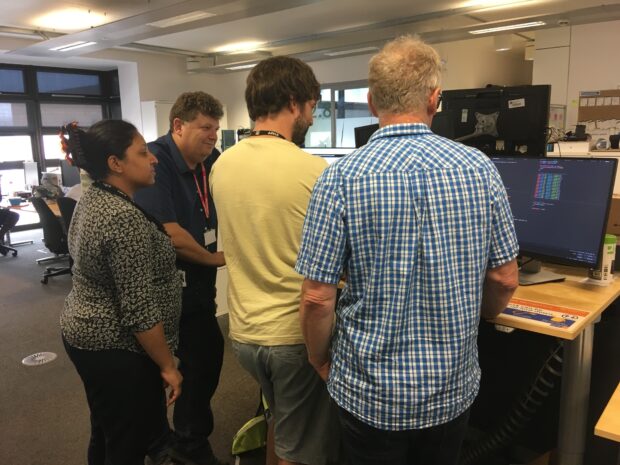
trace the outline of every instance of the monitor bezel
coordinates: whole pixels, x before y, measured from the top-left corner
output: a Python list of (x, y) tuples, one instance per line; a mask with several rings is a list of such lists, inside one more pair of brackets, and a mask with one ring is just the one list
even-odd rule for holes
[(613, 163), (614, 167), (610, 183), (605, 211), (604, 220), (602, 227), (600, 243), (598, 248), (596, 264), (587, 263), (583, 261), (550, 255), (534, 251), (523, 250), (519, 242), (519, 255), (549, 263), (571, 266), (582, 268), (595, 268), (599, 267), (601, 263), (605, 237), (613, 195), (613, 191), (617, 172), (618, 159), (613, 157), (549, 157), (527, 156), (511, 156), (499, 155), (490, 157), (492, 162), (494, 158), (503, 161), (510, 159), (529, 159), (537, 161), (546, 160), (558, 160), (571, 162), (574, 161), (609, 161)]
[[(494, 140), (503, 140), (507, 151), (501, 154), (501, 156), (512, 157), (518, 156), (539, 157), (546, 157), (547, 148), (550, 105), (551, 86), (546, 84), (537, 85), (495, 86), (483, 88), (442, 90), (442, 98), (441, 111), (451, 112), (453, 123), (462, 117), (463, 103), (468, 102), (468, 107), (473, 106), (480, 100), (496, 99), (500, 106), (496, 107), (507, 118), (513, 117), (510, 113), (510, 107), (504, 108), (502, 104), (513, 100), (528, 99), (534, 98), (546, 111), (546, 115), (541, 112), (537, 116), (540, 120), (535, 120), (535, 126), (540, 130), (529, 135), (527, 139), (508, 137), (504, 134), (499, 134)], [(483, 150), (482, 144), (471, 141), (463, 141), (464, 144), (479, 149), (489, 156), (500, 155), (490, 150)], [(516, 140), (522, 142), (527, 141), (528, 153), (517, 152), (515, 145)], [(450, 132), (452, 136), (444, 135), (454, 140), (459, 135), (454, 126)], [(480, 138), (484, 135), (473, 139), (480, 142)], [(522, 108), (520, 106), (516, 106), (512, 109)], [(512, 147), (512, 151), (508, 151), (508, 147)], [(527, 101), (522, 105), (527, 107)], [(492, 140), (494, 136), (487, 136)]]

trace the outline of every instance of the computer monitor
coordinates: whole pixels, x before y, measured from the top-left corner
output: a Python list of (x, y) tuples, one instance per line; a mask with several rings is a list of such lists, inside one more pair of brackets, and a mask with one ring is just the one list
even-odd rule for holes
[[(617, 159), (608, 158), (510, 157), (490, 157), (498, 170), (506, 188), (514, 220), (521, 255), (554, 263), (595, 269), (600, 263), (616, 171)], [(520, 279), (523, 284), (536, 284), (541, 276), (525, 276), (522, 272)], [(554, 281), (563, 278), (558, 275)]]
[(313, 155), (320, 156), (326, 160), (328, 164), (331, 164), (339, 159), (352, 152), (355, 149), (349, 148), (334, 148), (318, 147), (316, 148), (302, 148), (302, 150)]
[(527, 86), (497, 87), (442, 91), (441, 112), (437, 113), (431, 128), (437, 134), (477, 148), (489, 156), (512, 155), (545, 156), (548, 128), (550, 101), (550, 85), (528, 85)]
[(62, 185), (68, 187), (81, 183), (80, 176), (80, 172), (78, 168), (72, 165), (66, 160), (61, 160), (61, 167)]
[(354, 128), (355, 147), (358, 148), (366, 144), (374, 132), (379, 129), (379, 124), (370, 124), (372, 125), (367, 125)]

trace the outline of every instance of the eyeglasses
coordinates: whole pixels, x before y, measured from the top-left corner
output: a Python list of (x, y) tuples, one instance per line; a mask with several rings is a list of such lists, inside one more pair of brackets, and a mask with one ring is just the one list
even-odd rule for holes
[(437, 108), (438, 110), (440, 106), (442, 101), (442, 93), (440, 92), (438, 96), (437, 103)]

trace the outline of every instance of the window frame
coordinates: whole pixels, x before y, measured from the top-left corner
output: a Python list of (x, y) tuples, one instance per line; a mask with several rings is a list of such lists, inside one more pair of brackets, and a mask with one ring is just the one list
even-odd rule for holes
[[(346, 81), (334, 83), (325, 83), (321, 84), (321, 90), (330, 90), (331, 93), (330, 98), (330, 106), (329, 110), (330, 112), (331, 134), (330, 141), (331, 139), (331, 148), (342, 148), (337, 145), (337, 123), (336, 102), (337, 104), (336, 95), (338, 91), (344, 91), (352, 89), (364, 88), (368, 88), (368, 80), (356, 80), (352, 81)], [(318, 105), (315, 111), (324, 111), (325, 109), (320, 109)], [(307, 148), (313, 148), (312, 146)]]
[[(0, 92), (0, 103), (26, 103), (26, 110), (28, 121), (28, 126), (8, 126), (0, 127), (0, 136), (13, 136), (26, 135), (30, 137), (32, 149), (33, 161), (38, 163), (39, 177), (49, 168), (60, 166), (60, 159), (46, 160), (43, 147), (43, 135), (58, 134), (59, 127), (47, 126), (42, 126), (41, 104), (49, 103), (60, 104), (80, 104), (99, 105), (102, 110), (102, 119), (109, 119), (113, 113), (113, 109), (118, 112), (120, 105), (120, 98), (118, 86), (113, 83), (118, 80), (118, 70), (97, 70), (29, 65), (4, 64), (0, 64), (0, 69), (21, 70), (24, 81), (24, 93), (8, 92)], [(101, 95), (76, 94), (39, 93), (36, 73), (41, 71), (58, 73), (95, 75), (99, 76)], [(3, 170), (16, 169), (23, 169), (23, 160), (13, 162), (0, 162), (0, 174)], [(38, 225), (28, 225), (34, 228)]]

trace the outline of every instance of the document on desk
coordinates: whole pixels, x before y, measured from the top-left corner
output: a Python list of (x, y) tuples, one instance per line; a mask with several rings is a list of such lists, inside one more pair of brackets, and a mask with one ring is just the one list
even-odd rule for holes
[(541, 327), (560, 329), (565, 329), (570, 332), (583, 324), (585, 319), (589, 314), (588, 312), (567, 307), (554, 305), (525, 299), (513, 298), (506, 309), (501, 314), (503, 320), (507, 322), (512, 321), (519, 322), (527, 319), (530, 324)]

